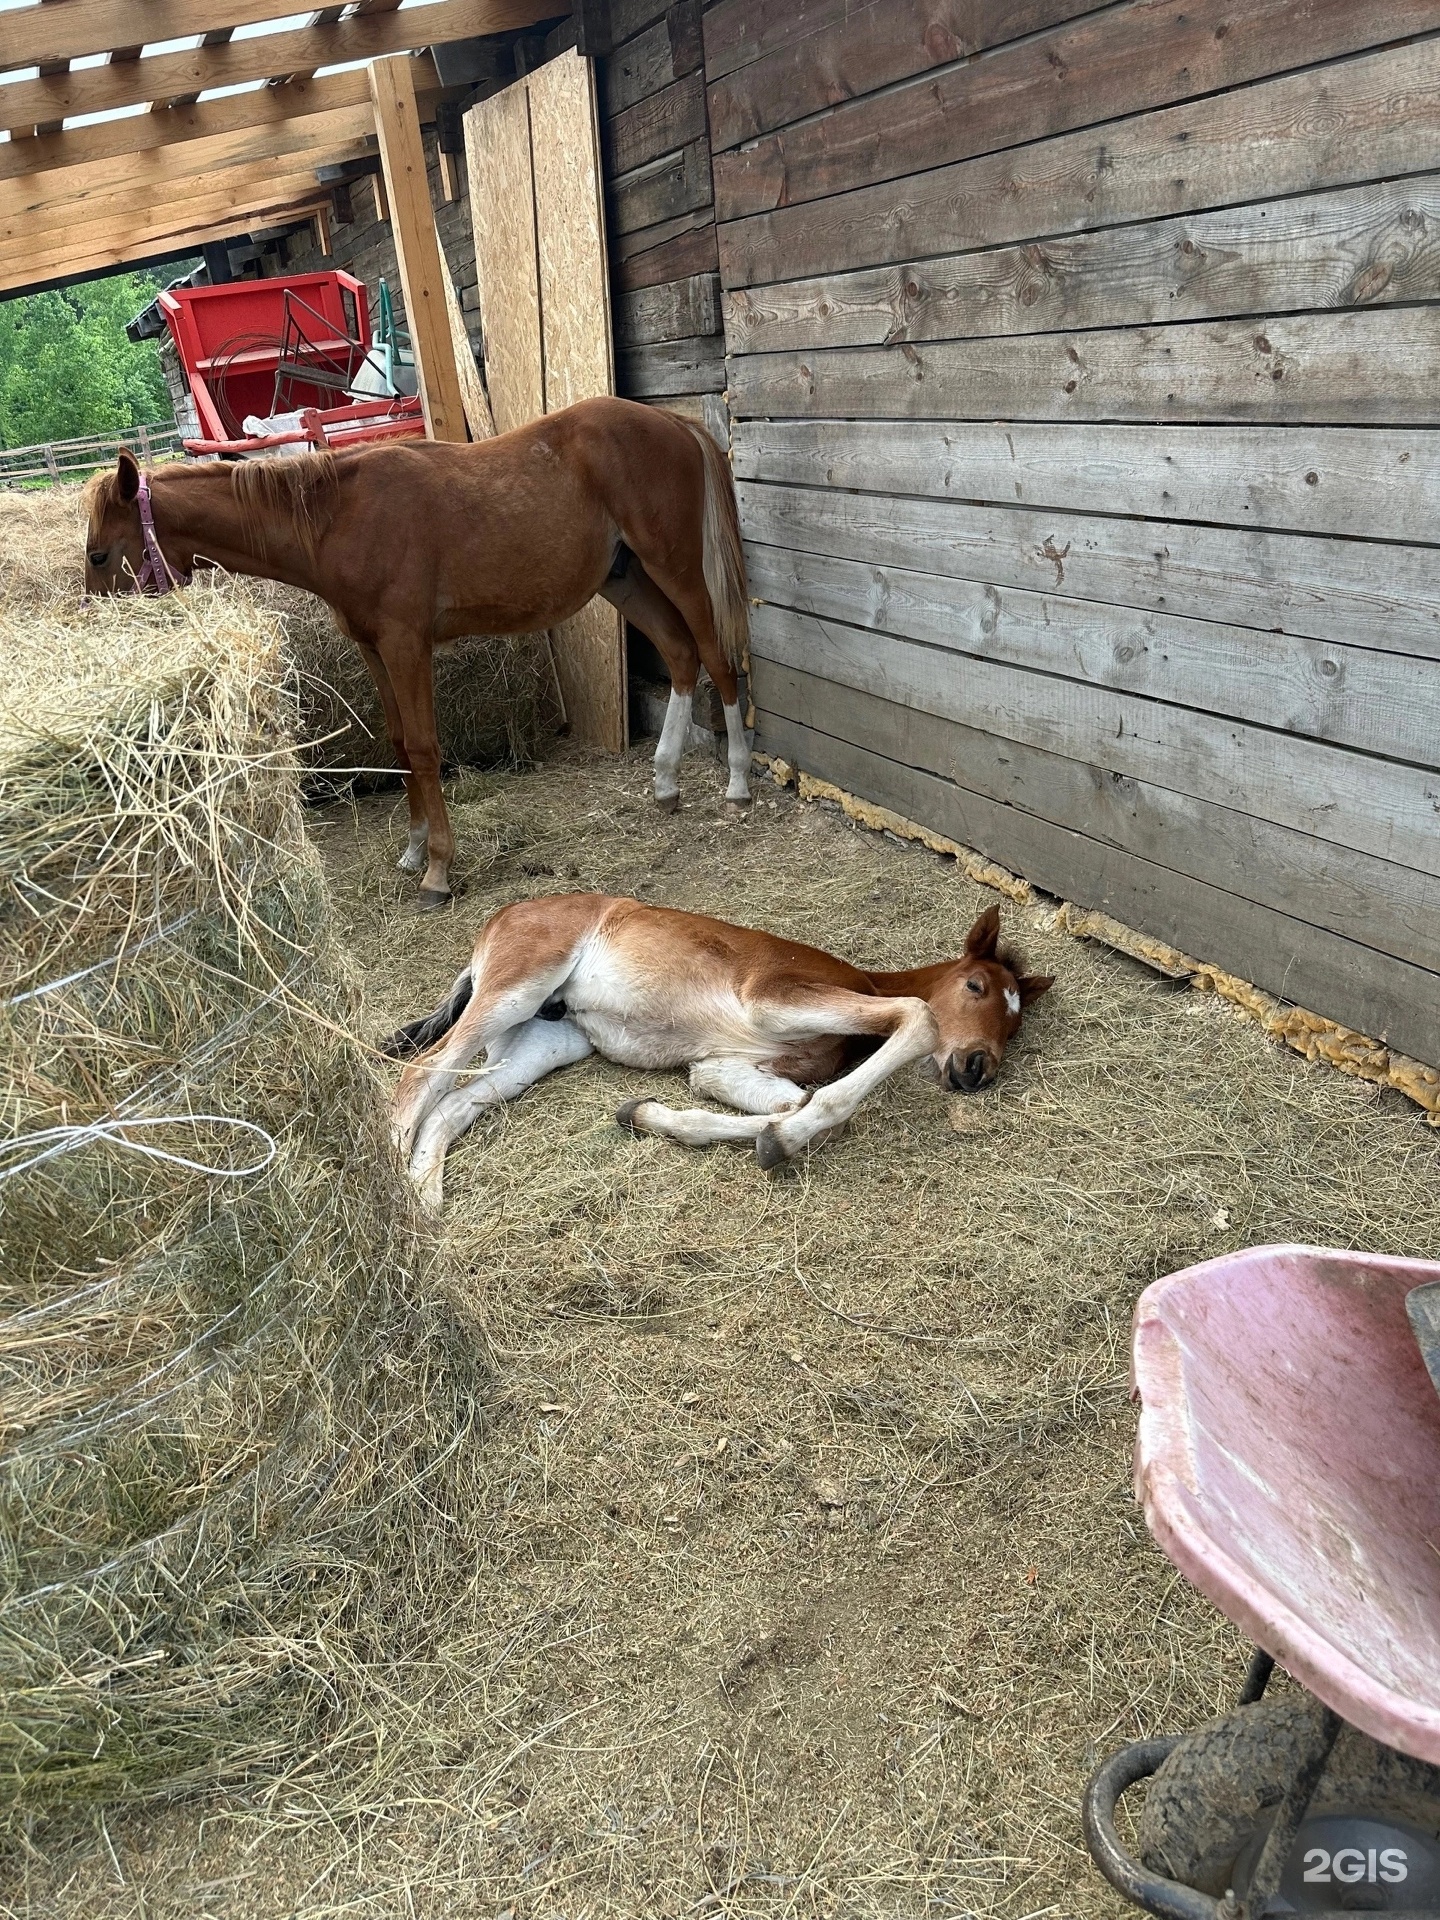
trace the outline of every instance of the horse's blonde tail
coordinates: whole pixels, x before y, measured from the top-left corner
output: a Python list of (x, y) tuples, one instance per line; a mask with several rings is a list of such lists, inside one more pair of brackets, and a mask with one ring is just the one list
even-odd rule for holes
[(737, 505), (729, 462), (707, 429), (676, 415), (695, 437), (701, 447), (705, 472), (703, 523), (703, 571), (717, 638), (726, 658), (737, 668), (744, 665), (748, 643), (748, 592)]

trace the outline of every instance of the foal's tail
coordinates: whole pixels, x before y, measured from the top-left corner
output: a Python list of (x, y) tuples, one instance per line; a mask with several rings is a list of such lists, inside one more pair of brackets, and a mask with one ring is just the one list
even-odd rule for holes
[(701, 448), (705, 471), (703, 522), (703, 571), (717, 637), (727, 659), (736, 667), (743, 667), (748, 641), (748, 592), (735, 493), (729, 462), (707, 430), (677, 414), (675, 418), (693, 434)]
[(456, 981), (450, 995), (432, 1012), (401, 1028), (381, 1043), (380, 1052), (392, 1058), (409, 1059), (428, 1049), (454, 1027), (471, 999), (473, 988), (471, 969), (467, 966)]

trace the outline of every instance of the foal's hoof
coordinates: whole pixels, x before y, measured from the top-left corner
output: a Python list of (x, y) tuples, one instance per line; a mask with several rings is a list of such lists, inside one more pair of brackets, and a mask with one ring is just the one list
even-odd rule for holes
[(617, 1110), (615, 1116), (616, 1124), (638, 1134), (645, 1130), (636, 1122), (639, 1109), (646, 1104), (646, 1099), (640, 1098), (625, 1102)]
[(677, 793), (667, 796), (655, 795), (655, 804), (660, 811), (667, 814), (674, 814), (678, 809), (681, 796)]
[(767, 1127), (756, 1139), (755, 1146), (756, 1158), (762, 1169), (769, 1171), (787, 1162), (790, 1157), (781, 1143), (777, 1130), (773, 1127)]
[(449, 907), (453, 904), (453, 894), (449, 891), (421, 887), (416, 897), (416, 911), (422, 913), (433, 913)]

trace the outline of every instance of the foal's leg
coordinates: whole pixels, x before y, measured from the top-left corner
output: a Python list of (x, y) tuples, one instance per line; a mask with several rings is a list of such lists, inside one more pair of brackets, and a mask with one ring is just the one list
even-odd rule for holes
[(718, 1056), (695, 1061), (688, 1072), (693, 1093), (719, 1100), (742, 1113), (771, 1115), (790, 1110), (804, 1103), (807, 1090), (791, 1080), (749, 1060)]
[(818, 1020), (821, 1024), (808, 1026), (809, 1033), (888, 1034), (881, 1048), (842, 1077), (816, 1089), (805, 1106), (769, 1123), (756, 1142), (757, 1156), (764, 1167), (775, 1166), (850, 1119), (864, 1098), (899, 1068), (934, 1051), (939, 1034), (929, 1005), (916, 997), (881, 998), (839, 991), (827, 994), (819, 1006), (793, 1009), (807, 1022)]
[(693, 1092), (724, 1101), (740, 1113), (724, 1115), (702, 1109), (674, 1110), (660, 1102), (642, 1099), (625, 1103), (617, 1113), (617, 1121), (637, 1132), (657, 1134), (689, 1145), (758, 1140), (774, 1114), (792, 1111), (806, 1100), (805, 1088), (750, 1061), (714, 1056), (691, 1064), (690, 1083)]
[(572, 970), (576, 936), (569, 926), (561, 926), (549, 940), (534, 928), (520, 940), (503, 933), (482, 935), (471, 969), (475, 985), (469, 1002), (449, 1033), (407, 1067), (398, 1082), (391, 1109), (392, 1136), (402, 1157), (408, 1161), (427, 1115), (454, 1087), (477, 1053), (498, 1046), (513, 1030), (536, 1018), (545, 1002), (557, 992)]
[(411, 769), (409, 757), (405, 750), (404, 727), (388, 672), (378, 651), (369, 642), (357, 640), (357, 644), (374, 683), (382, 705), (388, 733), (405, 786), (409, 816), (409, 835), (406, 849), (397, 862), (400, 872), (418, 874), (425, 865), (428, 828), (419, 786)]
[[(381, 637), (378, 649), (393, 691), (404, 734), (404, 746), (427, 827), (425, 872), (419, 896), (421, 910), (432, 910), (448, 903), (451, 896), (449, 869), (455, 845), (440, 782), (440, 755), (434, 707), (432, 664), (429, 650), (421, 637), (403, 630)], [(411, 851), (419, 858), (415, 801), (412, 797)]]
[(725, 799), (738, 806), (750, 804), (748, 778), (751, 762), (751, 750), (740, 707), (737, 672), (720, 645), (714, 626), (709, 595), (698, 565), (691, 569), (691, 578), (657, 564), (651, 567), (665, 596), (674, 604), (687, 625), (703, 663), (721, 695), (726, 724), (729, 780)]
[(624, 576), (608, 579), (601, 588), (601, 594), (656, 645), (670, 674), (672, 691), (654, 762), (654, 793), (657, 804), (666, 811), (673, 811), (679, 803), (679, 766), (692, 715), (693, 695), (700, 660), (691, 633), (677, 610), (650, 578), (641, 563), (631, 555)]
[(442, 1204), (444, 1159), (452, 1142), (469, 1127), (481, 1111), (515, 1098), (549, 1073), (587, 1057), (593, 1050), (587, 1038), (572, 1021), (534, 1018), (496, 1039), (488, 1049), (486, 1066), (473, 1079), (443, 1096), (420, 1126), (410, 1161), (410, 1172), (426, 1208), (437, 1212)]

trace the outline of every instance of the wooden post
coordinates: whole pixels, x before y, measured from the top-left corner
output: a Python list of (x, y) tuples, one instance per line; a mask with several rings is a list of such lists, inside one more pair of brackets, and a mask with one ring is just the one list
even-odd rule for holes
[(466, 435), (465, 415), (445, 303), (445, 266), (437, 240), (410, 56), (400, 54), (372, 62), (368, 71), (407, 319), (427, 430), (432, 439), (464, 442)]
[(316, 247), (323, 256), (328, 257), (332, 255), (332, 245), (329, 208), (316, 208), (312, 216), (312, 225)]
[(386, 196), (383, 178), (379, 171), (368, 176), (373, 202), (373, 212), (375, 221), (382, 224), (388, 224), (390, 219), (389, 205)]

